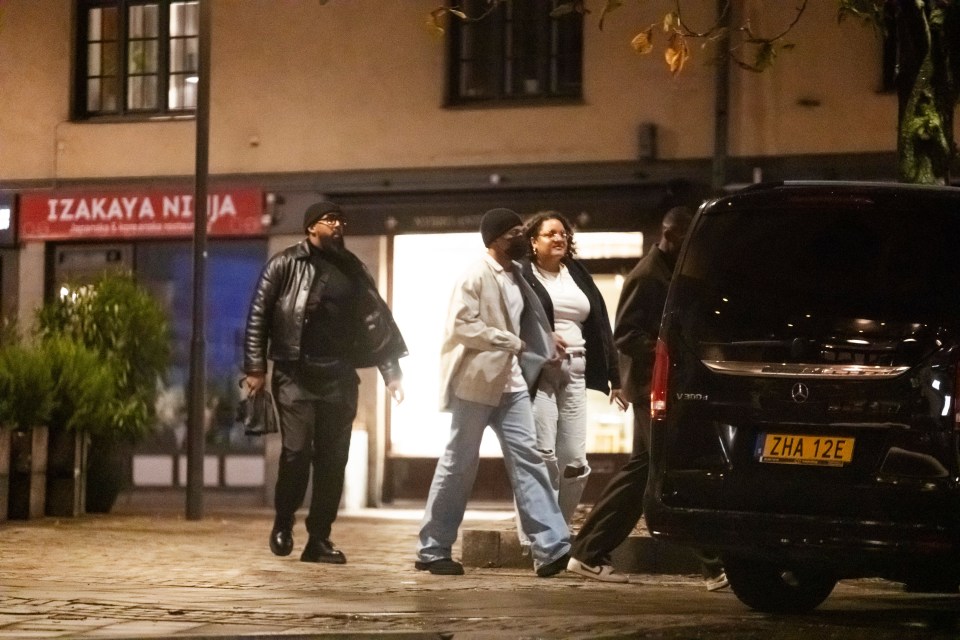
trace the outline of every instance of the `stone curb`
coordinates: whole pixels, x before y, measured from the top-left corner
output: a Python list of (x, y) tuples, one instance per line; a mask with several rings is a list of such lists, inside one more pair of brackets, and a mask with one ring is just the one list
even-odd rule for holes
[[(649, 536), (631, 535), (613, 552), (611, 559), (614, 569), (626, 573), (671, 574), (699, 574), (701, 570), (698, 558), (692, 550), (670, 543), (657, 540)], [(462, 539), (462, 561), (465, 566), (483, 568), (532, 568), (532, 559), (522, 554), (515, 530), (505, 529), (464, 529)]]

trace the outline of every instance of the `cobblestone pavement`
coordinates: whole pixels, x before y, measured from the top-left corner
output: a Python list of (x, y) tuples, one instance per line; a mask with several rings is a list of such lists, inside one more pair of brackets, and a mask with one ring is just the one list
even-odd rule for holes
[[(532, 637), (580, 637), (619, 635), (636, 625), (637, 615), (656, 615), (656, 625), (677, 626), (691, 612), (658, 610), (658, 602), (640, 603), (638, 586), (653, 585), (671, 601), (682, 603), (693, 593), (703, 600), (690, 610), (718, 621), (731, 612), (743, 617), (745, 610), (729, 593), (704, 598), (702, 584), (697, 576), (631, 576), (632, 585), (612, 585), (588, 581), (566, 573), (544, 580), (525, 569), (471, 569), (462, 577), (433, 576), (413, 569), (413, 550), (421, 512), (383, 509), (342, 514), (335, 525), (333, 539), (349, 558), (345, 567), (299, 562), (299, 554), (306, 537), (300, 521), (295, 532), (296, 551), (285, 559), (272, 556), (266, 545), (273, 514), (263, 509), (208, 514), (202, 521), (186, 521), (180, 513), (89, 515), (74, 519), (48, 519), (0, 523), (0, 638), (75, 637), (141, 638), (286, 635), (300, 638), (333, 633), (345, 638), (367, 633), (408, 637)], [(499, 526), (512, 515), (502, 512), (469, 512), (465, 527)]]

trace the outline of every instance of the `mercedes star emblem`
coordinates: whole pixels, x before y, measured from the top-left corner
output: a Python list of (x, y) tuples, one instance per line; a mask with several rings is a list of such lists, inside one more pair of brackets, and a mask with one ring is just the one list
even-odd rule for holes
[(804, 403), (809, 397), (809, 388), (803, 383), (799, 383), (794, 384), (791, 390), (791, 397), (795, 403)]

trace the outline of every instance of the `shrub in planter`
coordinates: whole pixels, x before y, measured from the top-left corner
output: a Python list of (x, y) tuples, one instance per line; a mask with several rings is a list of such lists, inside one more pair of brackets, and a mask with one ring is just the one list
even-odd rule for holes
[[(87, 481), (87, 511), (108, 511), (126, 478), (122, 459), (124, 447), (145, 437), (153, 425), (157, 382), (166, 372), (170, 358), (170, 343), (167, 319), (159, 303), (134, 281), (132, 275), (114, 273), (104, 275), (92, 284), (68, 288), (56, 299), (44, 306), (38, 314), (39, 333), (45, 338), (60, 336), (74, 340), (94, 351), (107, 366), (113, 378), (114, 394), (104, 406), (105, 412), (99, 424), (88, 423), (86, 428), (92, 436)], [(111, 493), (98, 502), (97, 491), (104, 489)]]
[(8, 501), (3, 499), (4, 508), (11, 518), (23, 519), (43, 515), (45, 499), (47, 427), (53, 408), (53, 377), (42, 353), (35, 345), (8, 342), (0, 346), (0, 428), (11, 429)]
[(108, 431), (112, 420), (111, 405), (116, 395), (115, 375), (109, 362), (103, 360), (98, 353), (73, 339), (65, 336), (48, 336), (38, 346), (51, 372), (53, 380), (53, 407), (51, 412), (48, 450), (46, 514), (56, 516), (77, 516), (85, 511), (87, 443), (91, 437)]
[(26, 430), (38, 425), (47, 425), (54, 407), (54, 383), (52, 373), (41, 350), (35, 345), (16, 343), (0, 347), (0, 424), (16, 430)]

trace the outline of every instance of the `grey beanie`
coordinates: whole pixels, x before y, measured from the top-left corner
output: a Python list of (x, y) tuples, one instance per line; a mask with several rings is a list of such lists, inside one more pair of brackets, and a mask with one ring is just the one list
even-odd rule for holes
[(304, 232), (311, 227), (324, 216), (330, 214), (335, 214), (339, 216), (343, 215), (341, 208), (335, 203), (326, 200), (322, 200), (311, 205), (306, 209), (304, 216), (303, 224)]
[(517, 213), (512, 210), (505, 208), (494, 208), (483, 214), (480, 224), (480, 232), (485, 247), (489, 247), (496, 239), (515, 226), (522, 225), (523, 221)]

